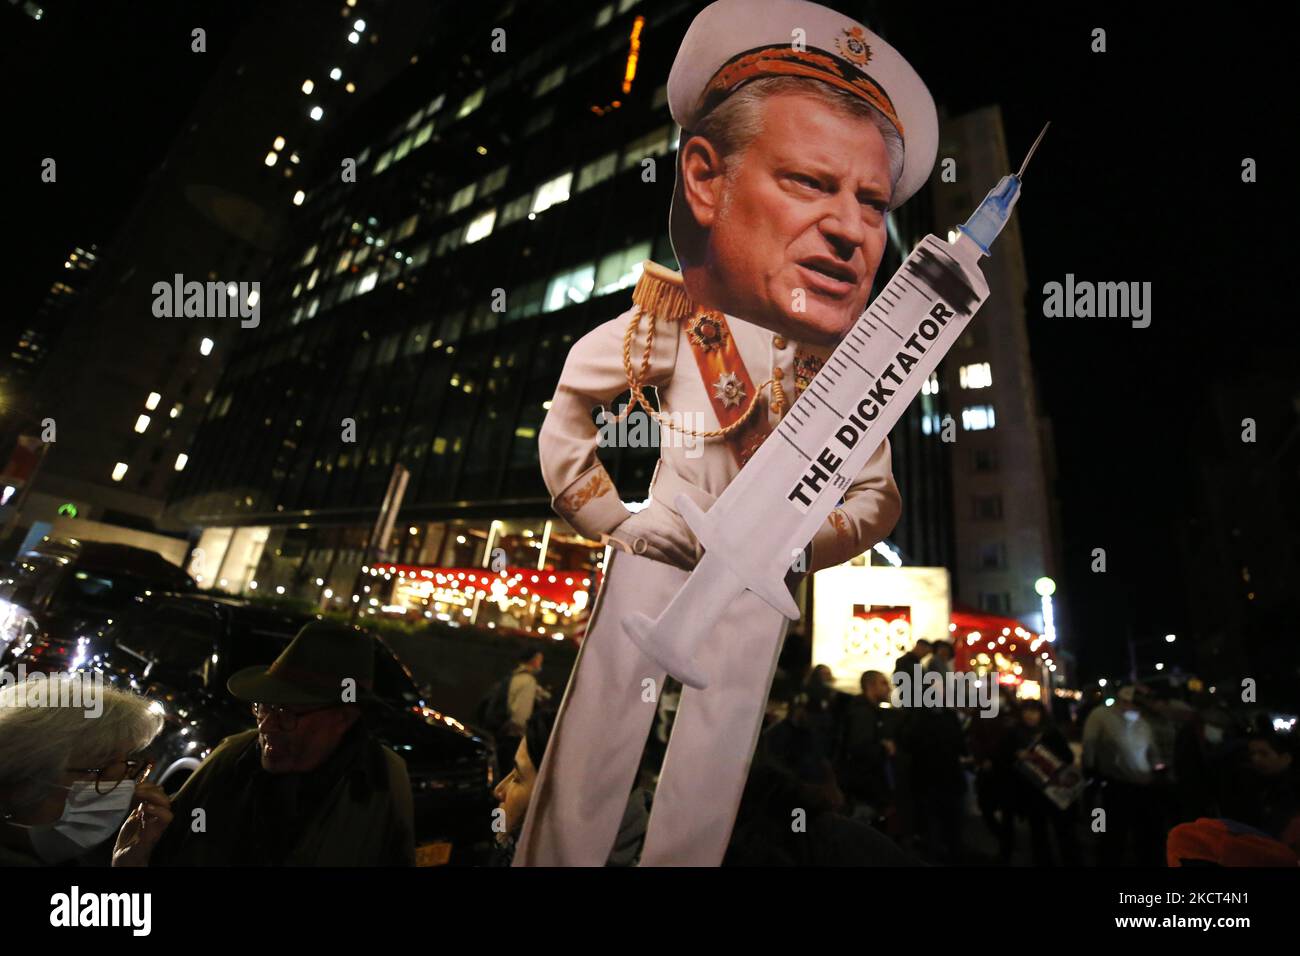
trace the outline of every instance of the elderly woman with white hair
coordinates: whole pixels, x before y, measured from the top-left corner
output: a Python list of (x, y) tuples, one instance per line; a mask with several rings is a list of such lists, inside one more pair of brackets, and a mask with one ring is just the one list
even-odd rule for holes
[(140, 756), (162, 729), (163, 715), (144, 698), (108, 687), (91, 675), (41, 675), (0, 689), (0, 866), (64, 864), (117, 836), (114, 865), (132, 865), (141, 845), (154, 842), (171, 819), (168, 798), (158, 786), (142, 783), (152, 765)]

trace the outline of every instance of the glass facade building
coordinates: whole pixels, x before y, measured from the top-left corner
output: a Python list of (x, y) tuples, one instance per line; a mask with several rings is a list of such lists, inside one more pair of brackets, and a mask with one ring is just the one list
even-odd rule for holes
[[(678, 268), (666, 233), (680, 131), (668, 113), (665, 83), (678, 43), (699, 5), (611, 0), (604, 2), (485, 4), (471, 23), (459, 12), (455, 30), (436, 31), (410, 64), (337, 134), (307, 183), (292, 233), (264, 282), (262, 324), (239, 336), (168, 506), (172, 519), (199, 531), (201, 583), (231, 590), (281, 593), (380, 610), (399, 594), (406, 609), (571, 633), (601, 562), (602, 545), (581, 538), (553, 515), (538, 465), (537, 436), (569, 348), (584, 333), (627, 310), (643, 259)], [(947, 414), (936, 386), (894, 430), (894, 466), (906, 510), (891, 543), (910, 563), (951, 564), (952, 530), (947, 448), (923, 427), (926, 416)], [(626, 502), (645, 499), (658, 450), (610, 447), (600, 454)], [(891, 218), (891, 243), (877, 275), (884, 281), (932, 224), (925, 191)], [(492, 594), (438, 579), (488, 566), (510, 569), (511, 594)], [(371, 530), (397, 465), (409, 473), (399, 514), (382, 541)], [(529, 588), (574, 578), (572, 592)], [(524, 611), (506, 611), (521, 596)]]

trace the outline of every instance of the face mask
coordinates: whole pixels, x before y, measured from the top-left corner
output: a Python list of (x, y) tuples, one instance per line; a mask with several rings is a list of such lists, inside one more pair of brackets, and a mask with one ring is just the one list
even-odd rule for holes
[(27, 828), (34, 851), (46, 862), (57, 864), (71, 859), (117, 834), (133, 804), (135, 781), (123, 781), (113, 790), (106, 794), (97, 793), (93, 782), (79, 781), (67, 788), (70, 792), (63, 812), (59, 820), (52, 824), (34, 825), (10, 824)]

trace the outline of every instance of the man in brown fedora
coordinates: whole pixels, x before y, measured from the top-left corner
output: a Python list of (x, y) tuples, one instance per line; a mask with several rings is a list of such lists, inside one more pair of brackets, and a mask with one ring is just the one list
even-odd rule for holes
[(364, 716), (365, 705), (373, 700), (374, 649), (372, 639), (360, 628), (320, 621), (307, 624), (270, 667), (253, 666), (233, 674), (227, 684), (233, 697), (250, 705), (258, 728), (223, 739), (182, 788), (172, 803), (173, 821), (158, 841), (150, 862), (157, 865), (413, 865), (414, 857), (412, 792), (404, 760), (373, 738)]

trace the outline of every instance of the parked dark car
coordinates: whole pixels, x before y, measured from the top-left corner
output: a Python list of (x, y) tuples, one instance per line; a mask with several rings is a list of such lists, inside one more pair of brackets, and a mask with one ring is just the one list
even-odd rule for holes
[(196, 585), (187, 573), (155, 552), (125, 545), (64, 539), (49, 539), (14, 559), (9, 572), (0, 582), (0, 664), (6, 660), (8, 651), (37, 637), (51, 637), (75, 646), (78, 637), (98, 630), (106, 621), (129, 610), (154, 591), (189, 591)]
[[(99, 670), (114, 685), (126, 686), (157, 701), (164, 710), (165, 728), (154, 746), (155, 769), (151, 779), (173, 795), (223, 737), (255, 728), (249, 706), (233, 698), (226, 689), (227, 677), (245, 666), (270, 664), (311, 616), (255, 606), (241, 599), (181, 593), (154, 593), (101, 629), (79, 635), (71, 646), (62, 638), (47, 636), (30, 642), (6, 664), (11, 669), (22, 663), (28, 671), (76, 669), (73, 665)], [(376, 720), (377, 738), (405, 759), (413, 789), (418, 861), (424, 865), (481, 863), (490, 849), (494, 755), (489, 738), (431, 707), (429, 693), (379, 635), (372, 634), (375, 644), (375, 692), (381, 701)]]

